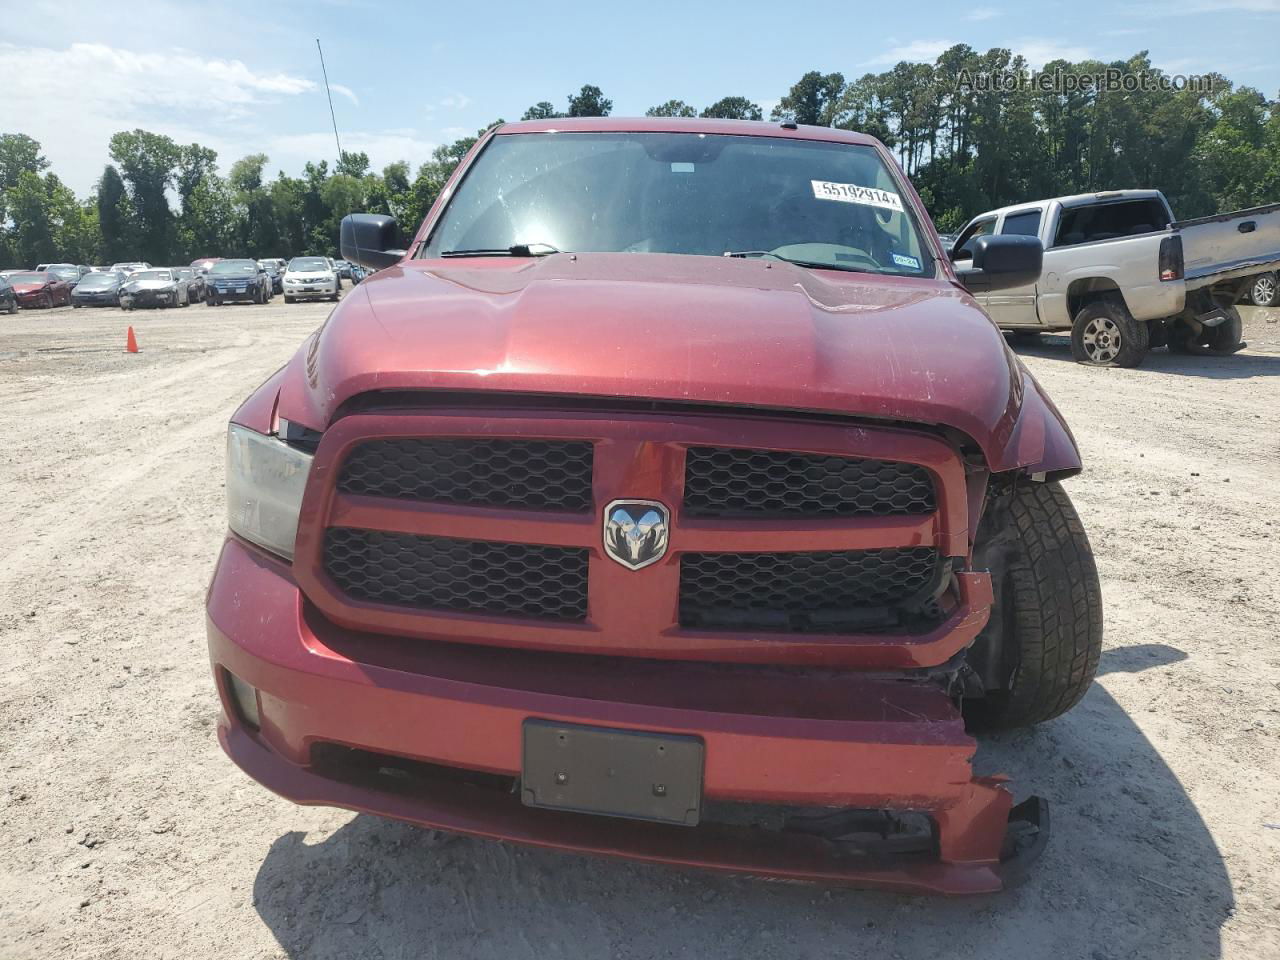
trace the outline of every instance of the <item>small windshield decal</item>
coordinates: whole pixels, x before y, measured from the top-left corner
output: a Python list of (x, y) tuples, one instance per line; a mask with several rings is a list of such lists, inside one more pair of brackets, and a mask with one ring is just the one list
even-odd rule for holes
[(894, 253), (891, 256), (895, 265), (916, 270), (920, 270), (920, 262), (916, 257)]
[(819, 199), (873, 206), (899, 212), (904, 210), (900, 197), (895, 193), (879, 189), (857, 185), (816, 180), (810, 180), (815, 198)]

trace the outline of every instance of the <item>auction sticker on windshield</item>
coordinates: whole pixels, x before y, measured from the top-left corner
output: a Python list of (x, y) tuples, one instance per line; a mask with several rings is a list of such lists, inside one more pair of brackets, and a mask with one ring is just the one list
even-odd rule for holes
[(815, 198), (820, 199), (874, 206), (899, 212), (904, 210), (900, 197), (894, 193), (880, 189), (851, 184), (815, 180), (811, 180)]

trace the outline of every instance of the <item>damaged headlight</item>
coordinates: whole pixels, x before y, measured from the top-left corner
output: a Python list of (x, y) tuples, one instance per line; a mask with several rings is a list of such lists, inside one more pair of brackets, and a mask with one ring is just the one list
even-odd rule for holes
[(289, 559), (293, 557), (300, 508), (313, 457), (274, 436), (264, 435), (233, 423), (228, 430), (227, 479), (226, 488), (229, 526), (235, 533), (264, 548)]

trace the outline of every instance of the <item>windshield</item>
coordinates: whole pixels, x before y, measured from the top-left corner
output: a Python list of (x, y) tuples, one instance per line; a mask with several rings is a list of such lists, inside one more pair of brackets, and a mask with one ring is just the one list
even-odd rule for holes
[(142, 281), (152, 280), (157, 281), (168, 281), (172, 280), (172, 276), (169, 270), (144, 270), (135, 274), (132, 279)]
[(288, 271), (293, 272), (323, 272), (329, 269), (327, 261), (323, 258), (319, 257), (296, 257), (289, 262)]
[(58, 277), (65, 279), (77, 278), (81, 275), (76, 267), (54, 266), (47, 271)]
[(773, 256), (829, 269), (932, 277), (934, 266), (890, 171), (872, 146), (769, 137), (659, 133), (550, 133), (497, 136), (474, 162), (436, 227), (422, 255), (430, 257), (471, 252), (643, 252), (703, 255)]
[(9, 277), (11, 284), (17, 284), (36, 283), (41, 284), (45, 283), (48, 278), (46, 274), (39, 272), (32, 271), (11, 274)]
[(87, 275), (81, 279), (79, 286), (85, 288), (109, 287), (116, 283), (116, 275), (103, 273), (93, 273)]
[(214, 264), (209, 271), (214, 275), (256, 275), (259, 269), (256, 261), (244, 260), (225, 260)]

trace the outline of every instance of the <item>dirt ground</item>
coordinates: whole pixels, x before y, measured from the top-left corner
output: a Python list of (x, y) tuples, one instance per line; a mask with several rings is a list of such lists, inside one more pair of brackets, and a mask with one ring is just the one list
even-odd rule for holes
[[(728, 878), (453, 839), (342, 811), (294, 807), (255, 785), (220, 754), (214, 735), (216, 703), (206, 658), (202, 598), (223, 531), (223, 426), (237, 402), (284, 360), (330, 307), (284, 304), (132, 313), (64, 309), (0, 319), (0, 958), (584, 958), (1086, 958), (1280, 958), (1280, 508), (1280, 312), (1247, 311), (1248, 351), (1230, 359), (1175, 358), (1158, 350), (1140, 370), (1095, 370), (1071, 363), (1065, 337), (1018, 350), (1070, 420), (1085, 454), (1087, 473), (1067, 483), (1099, 556), (1108, 625), (1100, 680), (1072, 714), (1034, 730), (982, 741), (979, 768), (1011, 773), (1019, 797), (1036, 791), (1053, 804), (1053, 840), (1024, 887), (988, 899), (947, 901)], [(134, 324), (143, 352), (123, 353), (126, 322)]]

